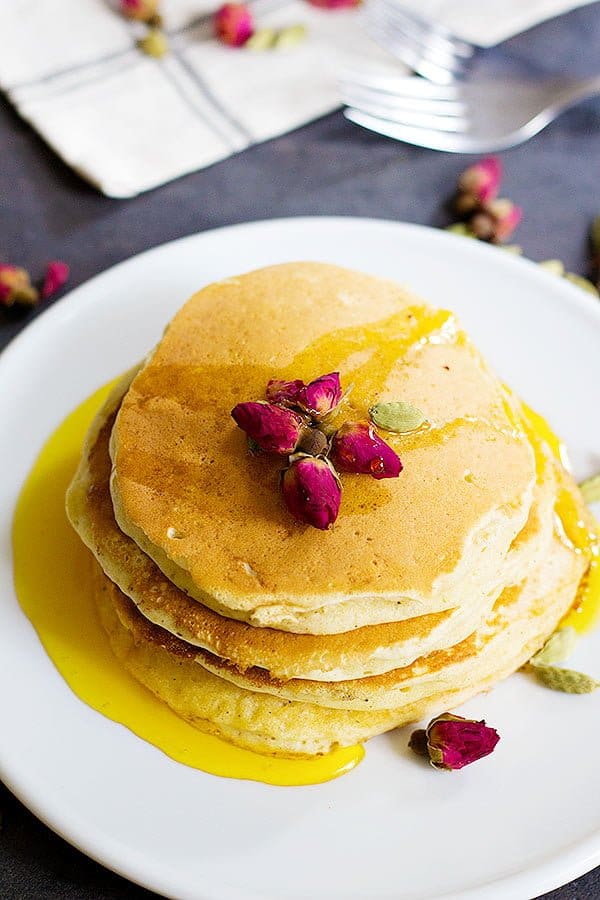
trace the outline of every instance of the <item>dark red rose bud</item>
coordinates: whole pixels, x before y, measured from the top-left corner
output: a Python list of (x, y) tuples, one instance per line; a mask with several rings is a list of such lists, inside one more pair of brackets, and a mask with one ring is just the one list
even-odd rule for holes
[(322, 530), (328, 529), (338, 517), (341, 499), (341, 486), (334, 469), (326, 459), (313, 457), (301, 456), (293, 461), (283, 474), (281, 485), (282, 496), (289, 511), (299, 521)]
[(235, 406), (231, 414), (236, 423), (263, 451), (281, 454), (288, 454), (293, 452), (297, 445), (304, 422), (300, 415), (291, 410), (262, 401), (254, 401), (241, 403)]
[(279, 380), (270, 380), (267, 385), (266, 392), (267, 401), (283, 405), (293, 405), (297, 403), (301, 392), (306, 386), (302, 380), (287, 381)]
[(424, 731), (420, 729), (414, 732), (408, 745), (419, 755), (424, 755), (425, 751), (434, 767), (446, 770), (457, 770), (493, 752), (500, 738), (496, 730), (486, 725), (484, 721), (472, 720), (446, 713), (433, 719)]
[(313, 381), (301, 391), (298, 398), (301, 406), (310, 414), (317, 417), (327, 415), (340, 403), (342, 392), (339, 373), (335, 372), (323, 376)]

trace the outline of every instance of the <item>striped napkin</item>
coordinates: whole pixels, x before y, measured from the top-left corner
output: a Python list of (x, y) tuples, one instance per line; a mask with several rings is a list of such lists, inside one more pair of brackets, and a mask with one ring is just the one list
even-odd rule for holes
[[(228, 48), (212, 38), (211, 15), (219, 0), (163, 0), (161, 7), (172, 52), (159, 60), (143, 55), (135, 46), (140, 26), (122, 18), (106, 0), (0, 0), (0, 85), (19, 112), (67, 164), (106, 195), (124, 199), (225, 158), (253, 144), (280, 135), (339, 107), (335, 73), (348, 61), (398, 66), (363, 34), (360, 10), (319, 10), (303, 0), (253, 0), (252, 6), (257, 26), (277, 29), (296, 24), (307, 25), (308, 39), (288, 50), (257, 52)], [(592, 0), (404, 0), (405, 7), (411, 5), (477, 44), (492, 45), (544, 19)]]

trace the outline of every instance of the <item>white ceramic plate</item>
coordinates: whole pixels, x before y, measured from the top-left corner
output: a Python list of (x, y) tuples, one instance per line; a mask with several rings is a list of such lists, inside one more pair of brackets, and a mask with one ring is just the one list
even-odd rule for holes
[[(454, 308), (501, 375), (550, 420), (569, 443), (577, 477), (600, 469), (600, 418), (597, 411), (600, 376), (600, 302), (528, 262), (473, 241), (420, 227), (371, 220), (314, 218), (259, 222), (196, 235), (149, 251), (106, 272), (71, 293), (33, 323), (0, 357), (0, 777), (39, 818), (84, 852), (131, 879), (171, 898), (206, 900), (420, 900), (427, 898), (532, 898), (600, 864), (599, 696), (557, 695), (519, 674), (462, 709), (496, 726), (503, 738), (492, 756), (457, 774), (440, 773), (418, 763), (406, 749), (408, 730), (370, 741), (365, 761), (351, 774), (321, 786), (282, 788), (217, 778), (180, 765), (79, 702), (56, 672), (17, 603), (12, 586), (10, 535), (12, 512), (19, 488), (44, 440), (64, 416), (89, 393), (141, 357), (158, 338), (165, 323), (192, 292), (209, 281), (271, 263), (302, 259), (334, 262), (403, 281), (433, 303)], [(581, 641), (572, 664), (599, 676), (600, 632)]]

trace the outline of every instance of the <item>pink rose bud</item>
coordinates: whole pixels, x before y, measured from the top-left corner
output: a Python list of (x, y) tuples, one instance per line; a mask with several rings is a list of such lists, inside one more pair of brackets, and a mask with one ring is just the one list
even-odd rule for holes
[(359, 6), (362, 0), (308, 0), (313, 6), (325, 9), (338, 9)]
[(487, 726), (484, 721), (476, 721), (446, 713), (433, 719), (425, 730), (419, 729), (411, 735), (409, 745), (417, 754), (428, 756), (432, 765), (436, 768), (448, 770), (458, 770), (491, 753), (495, 749), (500, 737), (495, 729)]
[(301, 417), (291, 410), (261, 401), (239, 403), (235, 406), (231, 414), (236, 423), (263, 451), (284, 454), (292, 453), (296, 448), (304, 423)]
[(398, 477), (403, 467), (400, 459), (393, 449), (378, 436), (371, 425), (364, 423), (358, 423), (346, 422), (333, 437), (332, 457), (338, 468), (344, 471), (371, 475), (377, 479)]
[(323, 376), (313, 381), (300, 392), (299, 399), (300, 405), (310, 414), (317, 417), (327, 415), (340, 403), (342, 392), (339, 373), (335, 372)]
[(498, 199), (493, 201), (487, 206), (488, 212), (494, 217), (494, 237), (496, 241), (501, 242), (507, 240), (512, 234), (520, 222), (522, 217), (522, 209), (514, 204), (509, 199)]
[(231, 46), (238, 47), (243, 45), (254, 33), (254, 23), (250, 9), (243, 3), (227, 3), (219, 8), (214, 17), (214, 25), (216, 36), (223, 42)]
[(61, 289), (68, 279), (70, 272), (69, 266), (65, 263), (61, 261), (53, 261), (48, 264), (41, 293), (42, 298), (46, 299)]
[(284, 471), (281, 483), (282, 496), (289, 511), (299, 521), (322, 530), (328, 529), (338, 516), (341, 498), (341, 485), (333, 467), (326, 459), (313, 457), (300, 456)]
[(7, 264), (0, 264), (0, 306), (10, 307), (14, 304), (25, 305), (35, 305), (39, 298), (38, 292), (31, 284), (28, 272), (22, 268)]
[(302, 380), (287, 381), (279, 380), (270, 380), (267, 385), (266, 392), (266, 397), (269, 402), (284, 405), (293, 405), (297, 403), (301, 392), (306, 386)]
[(297, 405), (314, 417), (324, 416), (331, 412), (340, 402), (342, 395), (339, 373), (335, 372), (320, 377), (307, 385), (301, 380), (288, 381), (272, 380), (268, 382), (266, 393), (267, 399), (271, 402), (287, 405)]
[(458, 186), (460, 191), (473, 195), (483, 204), (497, 198), (502, 174), (502, 166), (500, 160), (496, 157), (489, 157), (465, 169), (459, 179)]

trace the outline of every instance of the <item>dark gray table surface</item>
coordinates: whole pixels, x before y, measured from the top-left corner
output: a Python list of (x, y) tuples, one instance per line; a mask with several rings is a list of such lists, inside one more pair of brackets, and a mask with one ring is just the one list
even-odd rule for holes
[[(225, 224), (272, 217), (318, 214), (371, 216), (438, 226), (449, 223), (445, 203), (467, 158), (402, 145), (353, 127), (338, 113), (135, 199), (120, 202), (102, 197), (66, 168), (0, 97), (0, 261), (23, 265), (39, 278), (48, 259), (61, 258), (71, 263), (71, 287), (137, 252), (172, 239)], [(571, 270), (585, 273), (588, 263), (587, 233), (591, 219), (600, 213), (600, 99), (574, 108), (529, 143), (502, 154), (506, 172), (503, 193), (525, 208), (524, 220), (515, 238), (532, 259), (561, 258)], [(0, 897), (4, 900), (100, 900), (104, 898), (148, 899), (155, 895), (132, 885), (83, 856), (43, 826), (0, 783)], [(600, 4), (594, 4), (512, 40), (507, 47), (489, 53), (482, 65), (505, 67), (510, 55), (512, 65), (587, 74), (599, 72)], [(600, 868), (547, 896), (553, 900), (600, 899), (600, 873)], [(44, 308), (20, 316), (0, 310), (0, 348)]]

